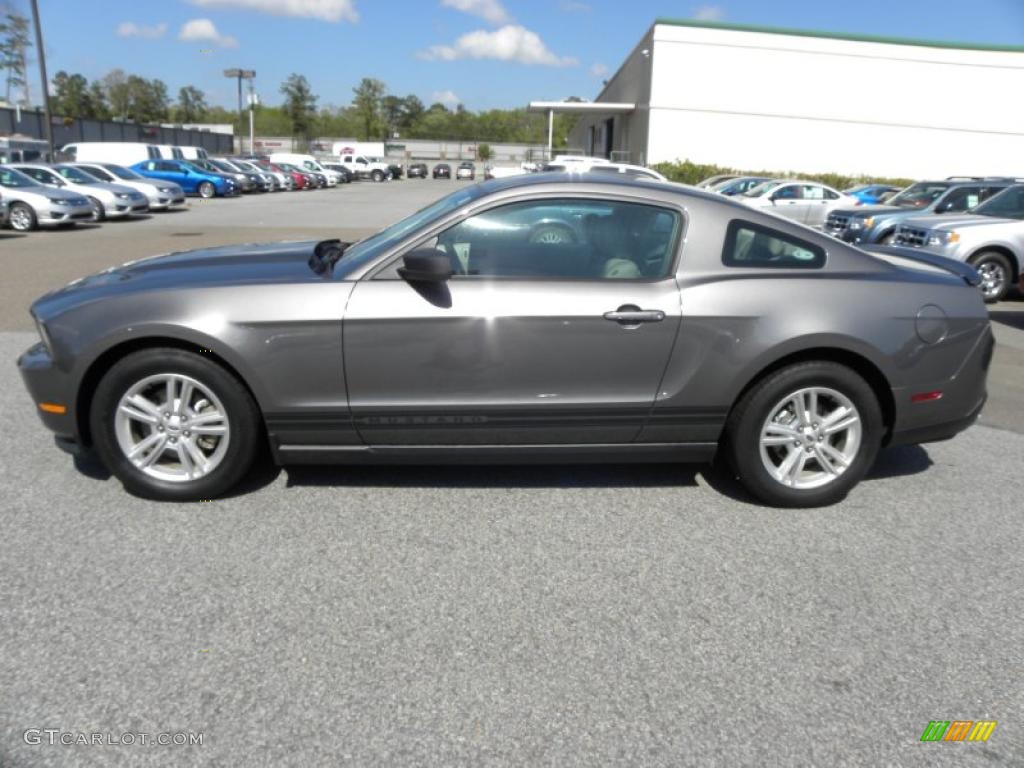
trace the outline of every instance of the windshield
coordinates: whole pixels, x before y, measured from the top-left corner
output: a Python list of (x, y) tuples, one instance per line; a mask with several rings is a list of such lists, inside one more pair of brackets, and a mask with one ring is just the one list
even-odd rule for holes
[(73, 182), (81, 184), (94, 184), (101, 183), (101, 179), (80, 169), (68, 166), (58, 166), (55, 170), (63, 177)]
[(215, 167), (214, 168), (230, 173), (234, 173), (237, 171), (224, 161), (215, 160), (211, 160), (207, 162), (211, 164)]
[(210, 161), (202, 160), (196, 160), (186, 163), (182, 163), (188, 168), (203, 173), (207, 173), (211, 172), (218, 173), (222, 170), (218, 168), (210, 163)]
[(1024, 220), (1024, 186), (1012, 186), (995, 195), (985, 202), (970, 210), (971, 214), (1002, 218), (1008, 218)]
[(339, 263), (353, 268), (370, 260), (397, 243), (409, 234), (433, 220), (450, 213), (468, 202), (478, 198), (482, 194), (478, 188), (470, 188), (456, 191), (390, 226), (358, 242), (347, 249)]
[(34, 187), (44, 186), (28, 176), (16, 170), (8, 168), (0, 168), (0, 186), (11, 188)]
[(949, 184), (921, 182), (912, 185), (890, 199), (886, 204), (906, 208), (925, 208), (937, 199), (950, 188)]
[(102, 167), (120, 179), (131, 180), (143, 180), (145, 177), (128, 168), (113, 164), (104, 164)]
[(744, 196), (751, 197), (759, 197), (783, 183), (779, 181), (767, 181), (753, 187), (744, 193)]

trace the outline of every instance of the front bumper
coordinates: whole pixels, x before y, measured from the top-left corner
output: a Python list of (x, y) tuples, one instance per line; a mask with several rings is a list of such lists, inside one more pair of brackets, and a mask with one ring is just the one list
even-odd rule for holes
[(85, 206), (83, 207), (66, 207), (58, 209), (50, 208), (37, 211), (38, 224), (41, 226), (57, 226), (76, 221), (88, 221), (92, 219), (92, 211), (91, 207)]
[[(66, 441), (79, 442), (80, 437), (76, 422), (74, 389), (69, 377), (56, 365), (46, 346), (40, 341), (28, 349), (19, 357), (17, 364), (25, 385), (45, 426), (59, 438)], [(44, 411), (39, 405), (43, 403), (62, 405), (66, 408), (66, 413), (60, 414)]]

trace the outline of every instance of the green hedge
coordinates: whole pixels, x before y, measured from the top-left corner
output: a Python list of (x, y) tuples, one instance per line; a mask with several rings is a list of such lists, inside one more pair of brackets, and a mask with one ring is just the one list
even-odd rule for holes
[(811, 173), (791, 171), (755, 171), (731, 168), (709, 164), (699, 164), (685, 160), (657, 164), (652, 167), (672, 181), (689, 184), (696, 184), (705, 179), (718, 174), (737, 174), (747, 176), (760, 176), (772, 178), (791, 178), (817, 181), (839, 190), (843, 190), (860, 184), (879, 183), (902, 187), (909, 185), (913, 181), (905, 179), (862, 176), (850, 176), (833, 173)]

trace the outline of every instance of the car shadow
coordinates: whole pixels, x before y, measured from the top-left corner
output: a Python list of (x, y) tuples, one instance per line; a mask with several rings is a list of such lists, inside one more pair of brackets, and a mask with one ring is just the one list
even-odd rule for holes
[(15, 239), (25, 237), (26, 235), (22, 233), (12, 232), (0, 232), (0, 240), (7, 239)]
[(1019, 330), (1024, 330), (1024, 311), (999, 311), (997, 312), (990, 312), (990, 318), (991, 322), (998, 323), (1012, 327)]

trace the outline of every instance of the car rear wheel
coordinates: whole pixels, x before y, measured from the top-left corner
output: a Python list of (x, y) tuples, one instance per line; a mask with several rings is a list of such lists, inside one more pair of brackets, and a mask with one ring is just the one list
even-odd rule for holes
[(827, 505), (840, 500), (858, 483), (873, 464), (881, 443), (883, 423), (877, 398), (868, 383), (850, 368), (831, 362), (819, 361), (792, 365), (767, 376), (750, 389), (732, 411), (726, 429), (727, 455), (745, 488), (764, 503), (781, 507), (811, 507)]
[(9, 224), (14, 231), (24, 232), (36, 229), (38, 225), (38, 221), (34, 210), (27, 204), (20, 202), (16, 202), (11, 205), (9, 213)]
[(92, 215), (91, 220), (95, 222), (102, 222), (105, 218), (105, 210), (101, 202), (97, 199), (93, 197), (89, 197), (88, 200), (92, 210)]
[(382, 182), (385, 177), (383, 172), (379, 170), (374, 170), (371, 175), (372, 180), (375, 182)]
[(161, 348), (144, 350), (126, 356), (111, 367), (96, 389), (90, 417), (93, 440), (103, 462), (131, 493), (147, 498), (169, 501), (205, 500), (219, 496), (236, 485), (253, 463), (261, 437), (260, 419), (256, 404), (242, 383), (218, 364), (198, 354), (177, 349)]
[(210, 182), (202, 182), (197, 189), (200, 198), (205, 199), (209, 199), (214, 197), (216, 193), (215, 186)]
[(984, 299), (988, 303), (994, 303), (1003, 299), (1011, 286), (1012, 268), (1008, 259), (1004, 254), (989, 250), (974, 257), (969, 261), (978, 271), (983, 279), (980, 286)]

